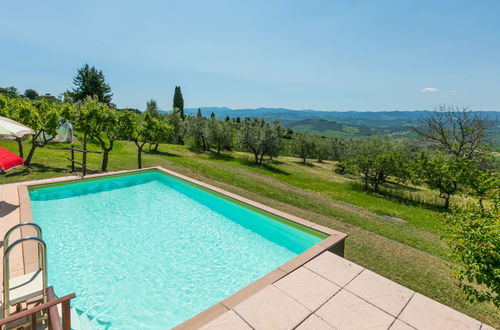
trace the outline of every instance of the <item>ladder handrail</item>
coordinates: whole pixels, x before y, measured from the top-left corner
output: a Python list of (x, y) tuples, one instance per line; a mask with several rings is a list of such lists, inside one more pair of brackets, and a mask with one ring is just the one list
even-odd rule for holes
[(36, 231), (37, 233), (37, 237), (41, 239), (42, 237), (42, 231), (41, 227), (37, 224), (32, 222), (25, 222), (16, 225), (12, 227), (8, 230), (4, 236), (4, 253), (5, 253), (8, 246), (8, 243), (10, 236), (15, 229), (27, 226), (33, 227)]
[[(38, 238), (42, 239), (42, 229), (38, 224), (31, 222), (26, 222), (15, 225), (8, 230), (4, 236), (4, 242), (3, 246), (4, 254), (5, 254), (7, 247), (8, 249), (10, 235), (18, 228), (25, 227), (23, 226), (28, 226), (33, 228), (37, 231), (36, 232)], [(38, 266), (40, 269), (40, 263), (42, 258), (40, 249), (38, 248)], [(22, 237), (22, 230), (21, 232), (21, 239)]]
[(39, 267), (42, 272), (42, 285), (43, 303), (47, 303), (47, 295), (46, 291), (47, 287), (46, 258), (46, 245), (44, 241), (40, 238), (36, 237), (25, 237), (17, 240), (6, 248), (3, 258), (3, 301), (4, 317), (10, 316), (10, 272), (9, 257), (12, 250), (15, 247), (19, 244), (28, 241), (33, 241), (37, 242), (39, 250), (41, 247), (40, 255), (42, 259), (39, 263)]

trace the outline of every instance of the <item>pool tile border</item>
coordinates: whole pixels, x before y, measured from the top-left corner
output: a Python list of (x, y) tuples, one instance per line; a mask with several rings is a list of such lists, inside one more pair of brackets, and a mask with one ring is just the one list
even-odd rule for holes
[[(84, 177), (63, 177), (21, 183), (18, 187), (21, 222), (32, 222), (33, 220), (28, 188), (43, 185), (57, 183), (64, 183), (108, 176), (124, 175), (155, 170), (162, 172), (235, 200), (305, 227), (328, 235), (329, 236), (294, 258), (265, 275), (228, 297), (180, 324), (174, 329), (196, 329), (215, 319), (256, 293), (279, 280), (325, 251), (330, 251), (343, 257), (344, 253), (344, 244), (347, 234), (329, 228), (281, 211), (195, 179), (161, 167), (152, 167), (143, 169), (121, 171), (91, 175)], [(23, 251), (25, 272), (30, 271), (26, 268), (36, 263), (36, 254), (31, 251)]]

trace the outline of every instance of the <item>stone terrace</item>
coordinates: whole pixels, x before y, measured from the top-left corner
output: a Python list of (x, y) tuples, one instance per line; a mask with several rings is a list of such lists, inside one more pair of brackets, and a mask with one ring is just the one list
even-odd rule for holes
[[(330, 252), (325, 252), (288, 275), (278, 280), (232, 308), (227, 308), (226, 312), (201, 327), (203, 329), (297, 329), (303, 330), (364, 329), (389, 329), (396, 330), (423, 329), (428, 330), (489, 329), (493, 328), (394, 282)], [(195, 324), (186, 324), (188, 328), (196, 328)]]

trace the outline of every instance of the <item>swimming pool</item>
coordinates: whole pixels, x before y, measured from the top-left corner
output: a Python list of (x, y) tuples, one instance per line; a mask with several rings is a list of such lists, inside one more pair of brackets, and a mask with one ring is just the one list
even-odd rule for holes
[(29, 192), (34, 221), (42, 226), (48, 249), (48, 267), (49, 285), (53, 285), (57, 293), (76, 292), (77, 296), (72, 305), (116, 329), (165, 328), (175, 326), (239, 290), (323, 240), (327, 235), (296, 224), (159, 171), (145, 171), (132, 174), (66, 184), (31, 187)]

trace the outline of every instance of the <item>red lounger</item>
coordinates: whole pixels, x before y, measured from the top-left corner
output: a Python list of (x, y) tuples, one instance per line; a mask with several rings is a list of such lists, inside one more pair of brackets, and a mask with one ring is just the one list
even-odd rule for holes
[(24, 160), (20, 157), (13, 153), (5, 149), (0, 147), (0, 172), (2, 171), (4, 172), (16, 167), (20, 166), (24, 164)]

